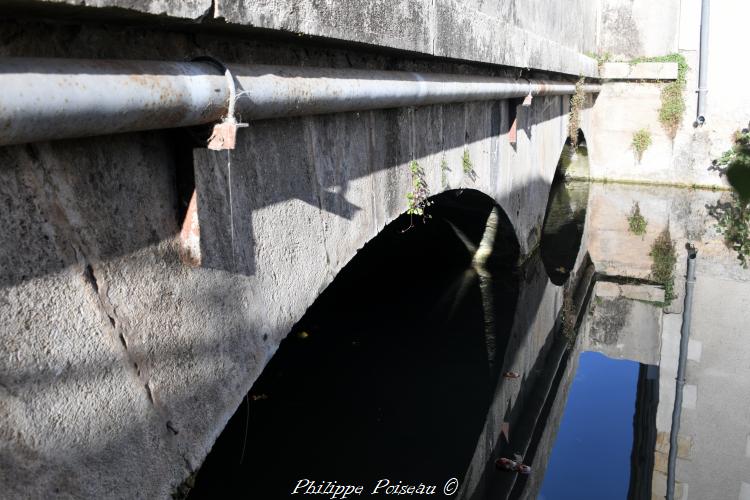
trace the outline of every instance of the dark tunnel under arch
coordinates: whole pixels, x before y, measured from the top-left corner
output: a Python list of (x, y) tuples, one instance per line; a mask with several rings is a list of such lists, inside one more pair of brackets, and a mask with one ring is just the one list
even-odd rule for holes
[[(244, 492), (263, 499), (286, 498), (300, 478), (370, 486), (382, 477), (409, 484), (443, 484), (452, 476), (461, 480), (471, 460), (493, 396), (513, 320), (518, 293), (519, 244), (509, 218), (491, 198), (475, 190), (455, 190), (435, 195), (424, 222), (403, 214), (385, 228), (358, 253), (314, 303), (283, 342), (218, 439), (197, 476), (190, 498), (207, 498)], [(482, 242), (488, 219), (498, 223), (490, 257), (481, 266), (474, 263), (472, 249)]]

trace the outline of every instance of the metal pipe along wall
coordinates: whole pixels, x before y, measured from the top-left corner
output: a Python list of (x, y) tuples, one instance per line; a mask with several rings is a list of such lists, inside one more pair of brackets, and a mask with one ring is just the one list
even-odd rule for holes
[(683, 388), (685, 384), (685, 379), (691, 322), (693, 292), (695, 283), (695, 266), (697, 254), (695, 248), (691, 246), (688, 251), (686, 283), (681, 331), (681, 336), (676, 383), (675, 398), (672, 416), (669, 453), (668, 457), (667, 500), (674, 500), (674, 495), (676, 479), (676, 464), (678, 448), (678, 440), (681, 417), (683, 393)]
[(697, 104), (697, 116), (696, 121), (701, 126), (705, 121), (705, 104), (707, 89), (707, 76), (709, 47), (708, 43), (709, 37), (710, 7), (710, 0), (702, 0), (701, 9), (700, 42), (699, 65), (698, 99)]
[[(89, 136), (132, 131), (191, 126), (219, 121), (228, 113), (229, 92), (224, 75), (214, 65), (204, 62), (177, 62), (19, 58), (1, 58), (0, 66), (0, 145)], [(562, 81), (520, 80), (462, 75), (253, 65), (228, 65), (236, 81), (238, 119), (245, 121), (270, 118), (474, 101), (507, 99), (532, 95), (563, 95), (575, 93), (575, 83)], [(585, 84), (584, 92), (599, 92), (599, 85)]]

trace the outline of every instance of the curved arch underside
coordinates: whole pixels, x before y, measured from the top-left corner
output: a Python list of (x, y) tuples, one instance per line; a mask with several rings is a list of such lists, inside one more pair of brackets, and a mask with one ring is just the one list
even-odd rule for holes
[[(424, 225), (424, 231), (449, 231), (454, 242), (440, 248), (404, 249), (388, 266), (389, 270), (399, 269), (402, 277), (420, 273), (413, 268), (432, 259), (452, 245), (465, 254), (460, 279), (453, 278), (453, 284), (435, 283), (428, 295), (441, 288), (472, 289), (485, 312), (501, 306), (497, 303), (483, 303), (483, 282), (482, 240), (493, 206), (500, 208), (502, 230), (495, 249), (504, 264), (517, 263), (519, 257), (538, 245), (550, 190), (560, 152), (566, 139), (567, 97), (536, 98), (530, 107), (517, 106), (518, 131), (514, 145), (507, 142), (508, 110), (515, 103), (471, 103), (369, 113), (329, 116), (293, 121), (258, 122), (230, 157), (231, 165), (263, 165), (263, 170), (250, 170), (230, 180), (228, 175), (210, 185), (223, 191), (234, 187), (234, 208), (248, 200), (253, 226), (238, 227), (235, 223), (232, 236), (253, 242), (255, 256), (249, 271), (256, 274), (264, 266), (263, 257), (275, 254), (259, 237), (265, 230), (277, 234), (284, 207), (297, 206), (313, 205), (318, 213), (312, 218), (306, 233), (324, 249), (327, 278), (311, 281), (324, 284), (352, 258), (351, 249), (369, 235), (380, 234), (355, 257), (362, 258), (377, 240), (393, 231), (409, 239), (412, 232), (399, 233), (412, 223), (398, 218), (381, 232), (377, 229), (401, 210), (412, 180), (406, 165), (409, 157), (416, 158), (424, 170), (426, 184), (439, 193), (434, 198), (442, 202), (430, 208), (437, 216), (441, 210), (455, 209), (454, 215), (473, 210), (483, 211), (481, 227), (460, 226), (447, 217), (439, 224), (435, 219)], [(483, 363), (468, 363), (474, 367), (483, 367), (477, 377), (487, 381), (502, 366), (508, 339), (482, 333), (481, 351)], [(300, 282), (300, 273), (288, 274), (289, 269), (317, 262), (324, 256), (309, 255), (304, 261), (285, 262), (275, 277), (275, 286), (304, 287), (301, 295), (309, 295), (309, 285)], [(402, 356), (403, 367), (413, 361), (416, 344), (403, 351), (391, 352), (398, 343), (389, 338), (381, 347), (385, 364)], [(197, 161), (204, 166), (204, 179), (216, 181), (216, 173), (226, 171), (227, 159), (215, 154)], [(298, 179), (289, 177), (287, 161), (280, 161), (280, 153), (291, 157), (315, 155), (301, 162), (308, 170)], [(291, 180), (270, 198), (255, 186), (263, 186), (267, 174)], [(481, 431), (492, 389), (487, 385), (481, 404), (470, 413), (477, 418), (471, 432)], [(411, 302), (423, 298), (416, 291), (413, 297), (388, 306), (405, 314), (415, 308)], [(278, 144), (278, 137), (299, 137), (306, 137), (302, 150), (298, 143)], [(360, 319), (339, 306), (336, 313), (356, 323)], [(511, 327), (483, 324), (481, 330), (508, 331)], [(317, 192), (310, 193), (306, 179), (315, 179), (321, 186)], [(420, 380), (416, 373), (396, 378), (401, 381)], [(374, 259), (371, 268), (385, 275), (384, 268)], [(508, 298), (503, 304), (516, 304), (512, 293), (499, 294)], [(381, 327), (380, 335), (370, 334), (374, 341), (388, 337)], [(346, 279), (348, 266), (338, 273), (337, 281)], [(299, 219), (299, 207), (285, 213)], [(483, 320), (493, 324), (495, 317), (482, 313)], [(377, 381), (391, 380), (390, 372), (377, 377)], [(291, 346), (300, 339), (292, 335), (285, 343)], [(349, 137), (341, 143), (341, 129), (348, 130)], [(388, 294), (384, 292), (371, 298), (376, 303)], [(442, 358), (422, 357), (437, 365)], [(382, 308), (378, 321), (388, 314), (388, 308)], [(235, 221), (230, 208), (221, 212)], [(223, 241), (222, 248), (234, 248), (232, 242)], [(373, 129), (386, 131), (384, 136), (373, 135)], [(368, 147), (363, 153), (358, 135)], [(435, 405), (421, 404), (417, 407), (436, 409)], [(442, 307), (449, 312), (455, 307), (447, 303)], [(320, 382), (319, 389), (324, 395), (326, 383)], [(260, 149), (258, 144), (271, 146), (274, 150)], [(379, 165), (400, 165), (381, 170)], [(366, 280), (361, 285), (378, 289)], [(462, 352), (458, 345), (448, 351)], [(325, 303), (326, 290), (318, 302)], [(325, 366), (337, 366), (332, 359)], [(414, 280), (403, 287), (416, 286)], [(325, 353), (337, 352), (332, 346)], [(438, 278), (428, 273), (428, 280)], [(263, 402), (263, 394), (255, 394)]]
[(488, 197), (474, 190), (453, 190), (431, 198), (430, 219), (415, 221), (406, 214), (393, 221), (348, 264), (287, 337), (219, 439), (199, 475), (192, 498), (241, 491), (252, 483), (252, 491), (264, 498), (284, 498), (302, 478), (327, 478), (346, 484), (371, 484), (374, 478), (396, 478), (407, 484), (441, 484), (451, 477), (462, 478), (471, 461), (491, 403), (515, 311), (518, 287), (516, 267), (519, 246), (507, 215)]

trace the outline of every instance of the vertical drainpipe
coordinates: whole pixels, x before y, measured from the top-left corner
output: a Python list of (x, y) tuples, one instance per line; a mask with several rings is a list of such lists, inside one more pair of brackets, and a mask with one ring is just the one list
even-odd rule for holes
[(698, 94), (697, 109), (696, 124), (700, 126), (704, 124), (705, 120), (705, 99), (707, 91), (707, 70), (709, 49), (708, 45), (709, 29), (710, 5), (710, 0), (702, 0), (701, 11), (700, 41)]
[(694, 247), (688, 247), (687, 276), (681, 332), (680, 348), (677, 374), (675, 400), (673, 409), (668, 462), (668, 475), (666, 500), (674, 500), (675, 476), (676, 462), (678, 446), (678, 436), (681, 416), (683, 389), (685, 382), (685, 376), (691, 320), (693, 290), (695, 282), (695, 262), (697, 253)]

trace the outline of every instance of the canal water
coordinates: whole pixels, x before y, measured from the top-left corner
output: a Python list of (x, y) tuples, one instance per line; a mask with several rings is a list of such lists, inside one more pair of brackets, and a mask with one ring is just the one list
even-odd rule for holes
[[(349, 498), (403, 496), (456, 498), (625, 499), (664, 497), (684, 292), (684, 243), (696, 244), (701, 254), (677, 462), (676, 498), (744, 498), (750, 491), (750, 406), (745, 402), (750, 380), (743, 316), (747, 316), (750, 276), (740, 265), (716, 228), (715, 207), (727, 202), (728, 193), (555, 180), (538, 249), (522, 259), (511, 224), (490, 198), (470, 190), (451, 191), (433, 198), (429, 220), (401, 216), (357, 254), (289, 334), (228, 423), (195, 478), (189, 498)], [(653, 243), (668, 229), (675, 252), (673, 301), (664, 295), (664, 284), (654, 279)], [(633, 234), (628, 219), (636, 202), (647, 220), (646, 234)], [(497, 466), (500, 457), (531, 467), (528, 475)]]

